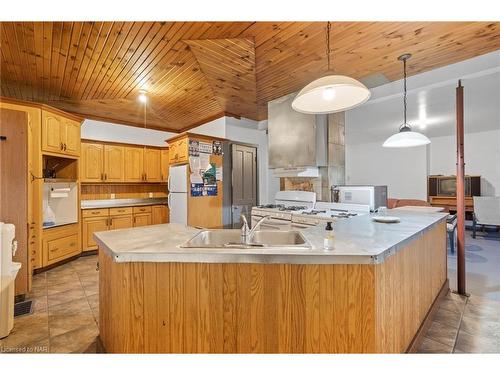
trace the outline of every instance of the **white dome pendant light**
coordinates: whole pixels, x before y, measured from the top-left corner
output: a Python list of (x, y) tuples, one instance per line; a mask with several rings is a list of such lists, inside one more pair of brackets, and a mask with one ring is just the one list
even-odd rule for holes
[[(323, 114), (344, 111), (355, 107), (364, 103), (370, 98), (371, 94), (367, 87), (360, 82), (350, 77), (339, 75), (328, 75), (313, 81), (304, 87), (297, 95), (292, 103), (292, 108), (296, 111), (308, 114)], [(331, 23), (328, 21), (326, 31), (327, 56), (328, 66), (328, 71), (331, 71), (330, 66), (330, 56), (331, 52), (330, 43), (330, 35)]]
[(428, 137), (421, 133), (413, 131), (410, 126), (407, 122), (407, 90), (406, 81), (407, 77), (406, 72), (406, 62), (411, 56), (411, 54), (404, 54), (398, 57), (398, 61), (403, 61), (404, 73), (404, 93), (403, 97), (404, 111), (404, 123), (399, 127), (399, 132), (391, 136), (383, 143), (383, 147), (394, 148), (399, 148), (412, 147), (424, 145), (431, 143)]

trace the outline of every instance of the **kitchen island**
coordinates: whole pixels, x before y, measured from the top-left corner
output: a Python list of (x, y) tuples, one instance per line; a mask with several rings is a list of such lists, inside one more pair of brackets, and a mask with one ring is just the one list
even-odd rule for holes
[(408, 351), (433, 304), (447, 288), (446, 231), (446, 213), (393, 212), (402, 219), (396, 224), (375, 223), (368, 214), (335, 223), (335, 248), (329, 251), (322, 249), (324, 229), (316, 226), (301, 232), (311, 245), (309, 249), (287, 248), (180, 248), (182, 244), (201, 230), (174, 224), (170, 224), (95, 233), (95, 239), (99, 246), (100, 284), (100, 335), (105, 351), (115, 353), (398, 353)]

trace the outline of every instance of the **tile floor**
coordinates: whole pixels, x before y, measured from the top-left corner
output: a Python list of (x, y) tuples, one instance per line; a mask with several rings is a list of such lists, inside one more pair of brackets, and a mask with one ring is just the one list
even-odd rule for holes
[[(16, 318), (13, 332), (6, 338), (0, 341), (0, 352), (45, 353), (96, 353), (97, 347), (99, 302), (98, 297), (98, 273), (96, 269), (97, 256), (85, 256), (56, 268), (35, 276), (32, 291), (28, 297), (34, 300), (34, 314)], [(481, 238), (473, 240), (467, 231), (466, 248), (469, 289), (473, 295), (469, 299), (450, 292), (442, 302), (419, 349), (419, 353), (500, 353), (500, 301), (495, 297), (500, 296), (500, 275), (498, 271), (500, 263), (500, 242)], [(449, 253), (449, 275), (451, 288), (454, 289), (455, 278), (454, 267), (456, 260), (455, 255)]]
[(99, 295), (98, 282), (98, 271), (96, 270), (97, 256), (85, 256), (48, 271), (34, 276), (32, 291), (27, 297), (34, 301), (34, 314), (19, 317), (15, 319), (14, 328), (10, 335), (0, 341), (0, 353), (74, 353), (97, 352), (96, 339), (99, 333), (98, 328)]

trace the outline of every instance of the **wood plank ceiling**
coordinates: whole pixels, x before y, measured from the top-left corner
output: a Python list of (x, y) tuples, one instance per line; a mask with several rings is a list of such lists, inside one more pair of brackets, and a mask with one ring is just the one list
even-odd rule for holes
[[(327, 64), (325, 23), (315, 22), (2, 22), (0, 32), (1, 54), (0, 77), (0, 92), (2, 96), (45, 103), (90, 118), (173, 131), (182, 131), (225, 114), (259, 120), (266, 119), (268, 101), (293, 92), (325, 73)], [(414, 54), (409, 63), (409, 76), (418, 73), (500, 49), (500, 23), (466, 22), (333, 22), (331, 36), (331, 58), (334, 72), (361, 79), (381, 73), (391, 81), (399, 79), (401, 67), (396, 57), (405, 52)], [(137, 100), (139, 89), (147, 89), (149, 97), (146, 126), (144, 122), (143, 109)]]

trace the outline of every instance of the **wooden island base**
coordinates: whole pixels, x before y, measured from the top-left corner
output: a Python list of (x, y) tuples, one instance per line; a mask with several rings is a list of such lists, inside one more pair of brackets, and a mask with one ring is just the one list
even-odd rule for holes
[(169, 263), (115, 263), (105, 251), (100, 251), (100, 335), (105, 351), (111, 353), (402, 353), (409, 349), (434, 302), (447, 285), (446, 225), (444, 219), (378, 265), (250, 264)]

